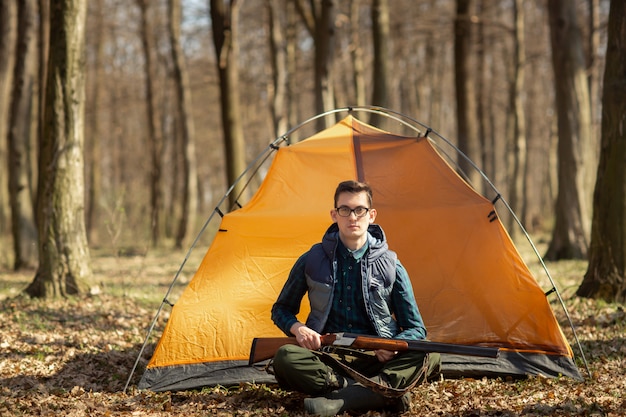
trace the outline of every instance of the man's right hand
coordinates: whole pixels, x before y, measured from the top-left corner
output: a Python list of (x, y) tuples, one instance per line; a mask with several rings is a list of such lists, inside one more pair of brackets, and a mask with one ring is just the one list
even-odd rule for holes
[(313, 350), (318, 350), (321, 346), (321, 339), (320, 334), (303, 324), (298, 321), (291, 326), (290, 331), (296, 338), (297, 343), (301, 346)]

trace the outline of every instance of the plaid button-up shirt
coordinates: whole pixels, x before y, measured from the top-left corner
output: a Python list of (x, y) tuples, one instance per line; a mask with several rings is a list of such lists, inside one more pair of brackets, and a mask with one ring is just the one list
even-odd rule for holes
[(366, 312), (361, 279), (361, 261), (368, 248), (367, 244), (355, 251), (350, 251), (339, 241), (337, 251), (338, 272), (339, 276), (335, 284), (332, 302), (331, 313), (326, 324), (324, 333), (347, 332), (371, 335), (376, 335), (375, 330), (370, 321)]

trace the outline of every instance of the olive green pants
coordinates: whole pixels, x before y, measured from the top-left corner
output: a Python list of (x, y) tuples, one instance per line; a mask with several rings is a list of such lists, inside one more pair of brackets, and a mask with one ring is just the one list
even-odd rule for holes
[(281, 388), (300, 392), (311, 395), (320, 395), (341, 387), (343, 378), (352, 378), (336, 361), (340, 362), (368, 378), (377, 378), (392, 388), (402, 389), (414, 383), (419, 378), (430, 379), (436, 376), (440, 370), (440, 355), (436, 353), (425, 354), (424, 352), (412, 351), (401, 352), (388, 362), (382, 363), (375, 357), (373, 352), (364, 352), (359, 350), (340, 348), (326, 354), (294, 345), (284, 345), (277, 352), (272, 363), (275, 376)]

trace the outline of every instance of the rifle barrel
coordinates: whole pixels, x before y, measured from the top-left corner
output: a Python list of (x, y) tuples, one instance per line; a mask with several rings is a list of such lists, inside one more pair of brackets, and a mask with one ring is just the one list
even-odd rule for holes
[(497, 358), (499, 355), (499, 348), (479, 346), (453, 344), (428, 341), (407, 341), (410, 350), (421, 350), (441, 353), (474, 356)]

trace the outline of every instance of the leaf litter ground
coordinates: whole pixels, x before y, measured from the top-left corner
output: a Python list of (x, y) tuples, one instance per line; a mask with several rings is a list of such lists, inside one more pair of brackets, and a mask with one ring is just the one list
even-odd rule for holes
[[(80, 300), (38, 301), (18, 295), (32, 278), (34, 271), (18, 273), (0, 270), (0, 416), (259, 416), (303, 416), (302, 395), (281, 391), (277, 386), (246, 384), (234, 387), (210, 387), (200, 390), (158, 393), (137, 390), (136, 386), (168, 316), (168, 310), (161, 314), (126, 394), (123, 390), (155, 313), (183, 257), (179, 251), (166, 255), (162, 253), (114, 257), (94, 255), (94, 273), (102, 291), (99, 295)], [(585, 263), (567, 261), (549, 265), (552, 275), (559, 277), (559, 285), (586, 356), (592, 375), (587, 374), (578, 354), (578, 363), (586, 381), (577, 382), (567, 378), (552, 379), (535, 377), (517, 381), (502, 379), (476, 379), (441, 380), (416, 387), (413, 391), (412, 409), (405, 416), (626, 416), (626, 375), (626, 317), (623, 306), (578, 298), (573, 294), (585, 271)], [(569, 340), (573, 337), (561, 307), (554, 306), (555, 312)], [(189, 278), (182, 275), (173, 291), (179, 294)], [(390, 416), (385, 412), (367, 412), (368, 416)]]

